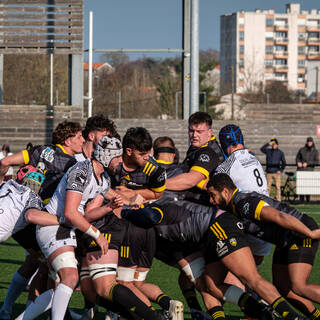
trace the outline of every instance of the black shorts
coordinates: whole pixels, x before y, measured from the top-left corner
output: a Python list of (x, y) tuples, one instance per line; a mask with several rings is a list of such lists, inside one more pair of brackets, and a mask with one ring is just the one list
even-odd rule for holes
[[(113, 214), (110, 213), (100, 219), (93, 222), (92, 225), (98, 229), (105, 237), (108, 241), (109, 245), (109, 249), (119, 250), (124, 238), (126, 231), (127, 227), (127, 223), (125, 220), (119, 219)], [(93, 238), (84, 233), (80, 234), (82, 235), (77, 235), (78, 246), (84, 256), (87, 252), (99, 251), (102, 249), (96, 243)]]
[(29, 224), (23, 229), (19, 231), (12, 235), (13, 239), (17, 241), (23, 248), (27, 250), (31, 249), (35, 251), (41, 251), (36, 238), (36, 225), (34, 224)]
[(119, 258), (118, 265), (125, 267), (138, 266), (140, 267), (151, 268), (153, 259), (155, 252), (156, 241), (155, 238), (155, 230), (152, 228), (145, 229), (136, 226), (131, 223), (129, 223), (126, 235), (119, 251)]
[(183, 243), (170, 241), (161, 237), (157, 235), (156, 238), (156, 247), (155, 258), (169, 265), (173, 265), (180, 260), (196, 252), (201, 251), (201, 245), (197, 243), (191, 243), (187, 242)]
[(226, 212), (211, 221), (207, 234), (205, 253), (205, 259), (207, 264), (210, 263), (215, 262), (244, 247), (248, 247), (249, 246), (246, 239), (246, 235), (243, 230), (243, 226), (239, 219), (232, 214), (228, 212)]
[[(305, 263), (313, 265), (319, 243), (319, 240), (315, 240), (308, 238), (298, 237), (297, 235), (296, 239), (287, 246), (283, 248), (276, 247), (274, 252), (273, 259), (273, 264), (284, 264), (286, 265), (292, 263)], [(304, 215), (301, 220), (302, 224), (303, 223), (310, 228), (308, 229), (314, 230), (319, 228), (317, 224), (314, 219), (306, 215)]]

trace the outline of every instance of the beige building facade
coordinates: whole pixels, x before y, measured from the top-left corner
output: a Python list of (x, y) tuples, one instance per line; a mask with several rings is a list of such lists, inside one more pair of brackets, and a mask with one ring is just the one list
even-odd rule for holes
[(282, 82), (292, 90), (300, 90), (306, 93), (315, 89), (315, 77), (310, 75), (308, 80), (308, 66), (320, 61), (320, 10), (314, 9), (307, 11), (301, 9), (298, 3), (287, 4), (285, 13), (275, 13), (274, 9), (266, 10), (257, 10), (253, 12), (239, 12), (221, 16), (220, 23), (220, 52), (221, 80), (220, 84), (222, 95), (233, 91), (239, 93), (256, 91), (271, 80), (278, 80)]

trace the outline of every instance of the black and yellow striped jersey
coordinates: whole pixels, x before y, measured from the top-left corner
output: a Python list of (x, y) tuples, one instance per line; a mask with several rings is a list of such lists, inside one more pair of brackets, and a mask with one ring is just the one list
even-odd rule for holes
[(166, 187), (166, 170), (159, 165), (155, 159), (150, 155), (148, 161), (142, 168), (142, 166), (133, 171), (126, 171), (121, 163), (118, 167), (112, 182), (113, 187), (123, 185), (130, 189), (134, 189), (134, 190), (146, 188), (151, 190), (155, 192), (163, 192)]

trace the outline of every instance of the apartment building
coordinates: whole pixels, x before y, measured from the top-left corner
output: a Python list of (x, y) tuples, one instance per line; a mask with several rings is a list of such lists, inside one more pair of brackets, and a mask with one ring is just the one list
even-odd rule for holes
[(287, 4), (285, 13), (275, 13), (274, 9), (264, 10), (257, 10), (253, 12), (239, 12), (220, 16), (220, 52), (221, 80), (220, 84), (222, 94), (230, 93), (232, 89), (238, 93), (257, 90), (271, 80), (280, 80), (292, 90), (301, 90), (308, 93), (316, 91), (315, 69), (320, 65), (320, 10), (315, 9), (309, 10), (301, 10), (299, 3)]

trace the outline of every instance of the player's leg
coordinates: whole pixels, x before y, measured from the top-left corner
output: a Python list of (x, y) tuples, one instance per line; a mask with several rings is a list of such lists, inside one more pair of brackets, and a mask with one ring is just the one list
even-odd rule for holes
[(281, 315), (287, 319), (294, 319), (299, 316), (295, 313), (273, 285), (261, 277), (257, 271), (253, 257), (249, 247), (244, 247), (237, 250), (226, 256), (221, 259), (222, 263), (242, 281), (256, 292), (268, 303)]
[(300, 311), (305, 315), (308, 316), (317, 314), (320, 318), (320, 312), (314, 305), (311, 301), (294, 293), (291, 288), (291, 283), (288, 269), (288, 265), (284, 264), (273, 264), (272, 266), (273, 278), (273, 282), (276, 287), (282, 296), (286, 298), (294, 307)]

